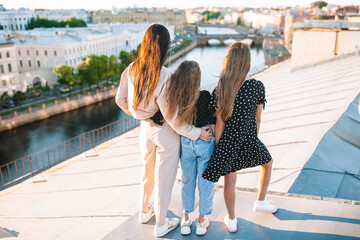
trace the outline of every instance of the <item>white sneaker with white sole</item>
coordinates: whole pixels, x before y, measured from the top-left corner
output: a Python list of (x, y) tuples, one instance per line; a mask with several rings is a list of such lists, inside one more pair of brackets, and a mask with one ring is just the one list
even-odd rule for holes
[(142, 223), (143, 224), (148, 222), (155, 214), (154, 210), (152, 206), (149, 206), (149, 208), (148, 212), (145, 213), (141, 211), (139, 214), (139, 223)]
[(224, 219), (224, 222), (229, 232), (236, 232), (237, 230), (237, 218), (235, 217), (234, 219), (230, 219), (228, 215), (226, 215)]
[(192, 222), (190, 218), (186, 221), (185, 222), (184, 217), (181, 222), (181, 234), (184, 235), (189, 235), (191, 232), (191, 228)]
[(253, 209), (255, 212), (270, 213), (275, 213), (278, 209), (277, 207), (271, 204), (266, 200), (260, 201), (256, 200), (258, 201), (255, 201)]
[(165, 221), (163, 225), (161, 226), (159, 226), (155, 225), (154, 230), (154, 235), (157, 237), (161, 237), (165, 235), (176, 228), (179, 224), (179, 222), (180, 222), (178, 218), (165, 218)]
[(196, 220), (196, 234), (199, 235), (205, 235), (207, 233), (207, 229), (209, 226), (209, 219), (205, 217), (204, 216), (204, 221), (201, 223), (198, 222), (198, 220)]

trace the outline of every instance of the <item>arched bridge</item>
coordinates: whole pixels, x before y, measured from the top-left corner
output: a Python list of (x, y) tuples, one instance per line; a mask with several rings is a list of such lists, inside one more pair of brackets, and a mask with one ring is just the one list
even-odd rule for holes
[(250, 34), (236, 34), (232, 35), (201, 35), (198, 39), (198, 45), (200, 46), (204, 46), (209, 45), (209, 40), (211, 44), (211, 40), (218, 40), (220, 43), (220, 45), (224, 45), (226, 44), (226, 40), (231, 40), (240, 41), (245, 39), (249, 39), (253, 41), (252, 45), (253, 44), (258, 45), (262, 45), (264, 37), (260, 35)]

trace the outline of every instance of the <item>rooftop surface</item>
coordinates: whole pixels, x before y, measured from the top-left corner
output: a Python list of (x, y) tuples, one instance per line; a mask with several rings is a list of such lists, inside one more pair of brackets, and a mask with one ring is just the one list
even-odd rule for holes
[[(26, 38), (18, 37), (12, 37), (7, 40), (21, 46), (36, 45), (42, 46), (46, 45), (53, 46), (63, 46), (91, 40), (108, 38), (116, 36), (126, 37), (137, 36), (143, 35), (150, 24), (89, 24), (89, 27), (75, 28), (37, 28), (31, 31), (18, 31), (16, 32), (24, 36)], [(3, 35), (3, 40), (0, 40), (1, 41), (5, 40), (5, 38), (7, 31), (5, 30), (0, 30), (0, 34)]]
[[(247, 169), (238, 172), (236, 209), (239, 231), (235, 234), (227, 233), (222, 223), (225, 212), (222, 190), (222, 181), (216, 184), (214, 211), (209, 218), (211, 222), (209, 233), (203, 239), (360, 239), (360, 201), (337, 199), (287, 193), (318, 145), (324, 135), (338, 120), (358, 94), (360, 87), (360, 57), (352, 56), (290, 73), (290, 60), (278, 64), (254, 77), (263, 81), (266, 87), (268, 104), (263, 114), (260, 138), (268, 147), (274, 159), (274, 169), (267, 199), (279, 207), (277, 214), (258, 214), (251, 211), (253, 202), (256, 198), (258, 168)], [(0, 239), (9, 234), (21, 239), (152, 239), (154, 220), (142, 226), (136, 222), (139, 202), (139, 182), (142, 163), (138, 145), (139, 128), (132, 131), (99, 146), (95, 149), (66, 161), (33, 178), (0, 192), (0, 233)], [(180, 190), (180, 168), (173, 192), (169, 215), (181, 217)], [(179, 228), (164, 239), (182, 239)], [(196, 239), (195, 235), (185, 239)]]

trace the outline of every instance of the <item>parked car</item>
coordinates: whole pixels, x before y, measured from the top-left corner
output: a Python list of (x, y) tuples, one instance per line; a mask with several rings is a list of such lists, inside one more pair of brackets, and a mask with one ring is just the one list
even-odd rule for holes
[(11, 100), (7, 102), (5, 102), (2, 104), (2, 108), (6, 109), (11, 108), (13, 108), (19, 105), (21, 105), (16, 101)]

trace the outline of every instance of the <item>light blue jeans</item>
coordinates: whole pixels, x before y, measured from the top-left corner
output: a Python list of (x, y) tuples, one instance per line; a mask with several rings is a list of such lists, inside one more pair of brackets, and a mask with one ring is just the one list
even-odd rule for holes
[(202, 175), (206, 168), (213, 153), (215, 144), (214, 143), (214, 136), (209, 142), (199, 139), (194, 141), (181, 135), (181, 155), (180, 160), (182, 172), (182, 204), (183, 212), (190, 213), (194, 211), (196, 180), (198, 180), (199, 200), (199, 213), (202, 215), (207, 215), (211, 214), (213, 207), (214, 187), (214, 183), (203, 178)]

